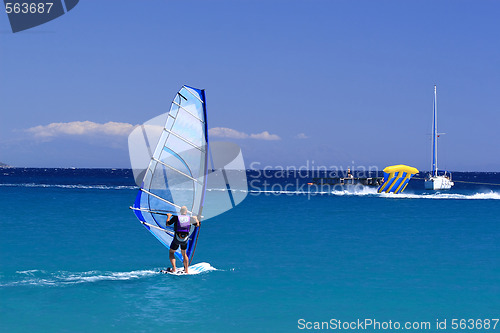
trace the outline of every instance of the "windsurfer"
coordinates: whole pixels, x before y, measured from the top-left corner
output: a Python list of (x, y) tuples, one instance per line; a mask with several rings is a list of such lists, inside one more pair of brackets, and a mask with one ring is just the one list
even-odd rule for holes
[(184, 272), (188, 274), (189, 259), (186, 253), (188, 242), (190, 230), (192, 224), (198, 227), (200, 224), (196, 216), (191, 216), (187, 215), (187, 206), (182, 206), (180, 210), (180, 215), (172, 217), (172, 214), (167, 214), (167, 219), (166, 224), (169, 226), (174, 224), (175, 235), (170, 245), (169, 254), (169, 258), (172, 265), (171, 272), (176, 272), (176, 265), (175, 252), (180, 246), (183, 258)]

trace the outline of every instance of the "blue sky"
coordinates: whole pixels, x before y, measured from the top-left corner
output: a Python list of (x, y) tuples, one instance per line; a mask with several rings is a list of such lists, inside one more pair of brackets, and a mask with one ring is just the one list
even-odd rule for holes
[(265, 166), (316, 164), (330, 166), (384, 166), (403, 163), (428, 171), (430, 165), (430, 137), (434, 83), (438, 86), (439, 127), (446, 135), (439, 140), (440, 167), (462, 171), (500, 171), (499, 139), (500, 33), (498, 18), (500, 3), (495, 1), (170, 1), (87, 0), (56, 20), (28, 31), (12, 34), (6, 14), (0, 14), (0, 161), (17, 166), (54, 167), (129, 167), (126, 135), (129, 127), (141, 123), (168, 110), (172, 97), (183, 84), (206, 89), (209, 127), (213, 129), (211, 140), (230, 140), (241, 145), (247, 165), (256, 161)]

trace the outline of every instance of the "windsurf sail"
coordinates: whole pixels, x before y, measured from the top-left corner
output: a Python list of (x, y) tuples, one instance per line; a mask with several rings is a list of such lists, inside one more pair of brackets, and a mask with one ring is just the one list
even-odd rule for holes
[(413, 175), (419, 172), (416, 168), (405, 165), (395, 165), (384, 168), (384, 178), (383, 182), (378, 189), (378, 194), (383, 192), (388, 193), (392, 192), (396, 194), (404, 191), (409, 181)]
[[(181, 206), (186, 206), (189, 215), (198, 217), (201, 222), (207, 181), (208, 139), (205, 94), (203, 90), (187, 86), (183, 86), (176, 95), (167, 114), (157, 117), (145, 124), (136, 128), (129, 138), (129, 148), (131, 141), (140, 142), (139, 147), (147, 147), (142, 154), (148, 156), (149, 164), (145, 170), (141, 164), (145, 164), (145, 158), (138, 158), (136, 162), (132, 162), (136, 181), (140, 181), (140, 188), (132, 208), (139, 221), (164, 245), (169, 248), (174, 236), (173, 226), (166, 226), (167, 214), (179, 215)], [(199, 228), (192, 225), (191, 228), (186, 252), (190, 262), (194, 254), (199, 233)], [(175, 252), (178, 259), (182, 260), (180, 249)]]

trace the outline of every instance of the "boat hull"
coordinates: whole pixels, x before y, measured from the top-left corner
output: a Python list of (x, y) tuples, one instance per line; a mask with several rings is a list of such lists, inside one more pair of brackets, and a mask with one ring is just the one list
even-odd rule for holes
[(431, 177), (425, 180), (425, 189), (430, 190), (446, 190), (451, 189), (451, 188), (454, 184), (455, 183), (448, 178), (449, 177), (442, 176), (438, 176), (436, 177)]

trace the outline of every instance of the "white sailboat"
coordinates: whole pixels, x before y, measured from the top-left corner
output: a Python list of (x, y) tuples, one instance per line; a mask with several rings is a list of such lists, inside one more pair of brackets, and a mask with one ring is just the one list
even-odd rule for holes
[(434, 96), (433, 117), (432, 140), (432, 171), (425, 180), (425, 189), (432, 190), (445, 190), (450, 189), (454, 184), (451, 178), (451, 173), (444, 171), (439, 171), (437, 164), (437, 141), (438, 137), (437, 124), (437, 99), (436, 86), (434, 86)]

